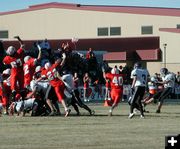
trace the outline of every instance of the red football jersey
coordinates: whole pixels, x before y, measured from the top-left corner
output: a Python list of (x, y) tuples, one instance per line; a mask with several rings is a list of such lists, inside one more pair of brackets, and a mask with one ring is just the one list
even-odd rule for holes
[(47, 70), (46, 71), (46, 76), (50, 82), (50, 84), (54, 87), (60, 86), (64, 84), (63, 83), (57, 76), (57, 72), (56, 67), (60, 64), (54, 64)]
[(106, 78), (110, 80), (111, 88), (112, 89), (122, 89), (123, 87), (123, 82), (124, 74), (115, 74), (107, 73), (106, 76)]
[(17, 75), (18, 73), (22, 73), (21, 70), (22, 72), (23, 60), (22, 62), (23, 58), (23, 50), (21, 47), (20, 50), (19, 48), (13, 57), (9, 56), (5, 56), (3, 60), (3, 63), (7, 65), (11, 65), (12, 69), (11, 67), (11, 75)]
[(24, 86), (26, 86), (30, 84), (30, 80), (31, 81), (35, 71), (35, 63), (36, 59), (34, 58), (30, 58), (26, 63), (25, 62), (23, 66), (24, 74)]

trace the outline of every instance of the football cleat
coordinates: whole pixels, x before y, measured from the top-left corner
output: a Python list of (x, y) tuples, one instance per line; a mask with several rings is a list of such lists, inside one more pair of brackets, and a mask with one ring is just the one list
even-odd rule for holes
[(130, 113), (128, 117), (129, 119), (133, 118), (134, 114), (135, 113)]

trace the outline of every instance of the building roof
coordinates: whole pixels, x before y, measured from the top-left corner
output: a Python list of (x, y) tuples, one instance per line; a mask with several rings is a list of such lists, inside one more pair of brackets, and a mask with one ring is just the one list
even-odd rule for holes
[(123, 61), (127, 60), (126, 56), (126, 52), (109, 52), (105, 54), (103, 54), (103, 60), (105, 60), (110, 61), (108, 60), (112, 61), (113, 60), (118, 61), (116, 60), (120, 61), (119, 60)]
[(114, 6), (96, 5), (86, 5), (76, 4), (64, 3), (52, 2), (50, 3), (41, 4), (37, 5), (29, 6), (29, 8), (25, 9), (18, 10), (6, 12), (0, 12), (0, 15), (5, 15), (18, 13), (31, 11), (44, 9), (55, 8), (65, 9), (82, 10), (96, 11), (105, 12), (124, 13), (136, 14), (151, 15), (169, 16), (176, 16), (180, 17), (180, 8), (169, 8), (151, 7), (146, 7), (128, 6)]
[(174, 28), (160, 28), (159, 31), (167, 32), (174, 33), (180, 33), (180, 29)]

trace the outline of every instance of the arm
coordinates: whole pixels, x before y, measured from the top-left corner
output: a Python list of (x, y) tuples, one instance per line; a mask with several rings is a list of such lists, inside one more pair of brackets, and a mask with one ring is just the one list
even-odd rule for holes
[(34, 94), (35, 96), (36, 91), (36, 87), (31, 93), (27, 95), (28, 96), (24, 99), (28, 99), (31, 98)]
[(37, 44), (38, 49), (39, 51), (38, 55), (37, 60), (40, 60), (42, 55), (42, 50), (39, 44)]
[(73, 78), (74, 82), (75, 82), (79, 80), (79, 78), (78, 77), (74, 78), (76, 77)]
[(131, 87), (132, 88), (136, 87), (135, 86), (136, 80), (137, 80), (137, 76), (134, 76), (133, 81)]
[(3, 82), (0, 82), (0, 87), (2, 90), (2, 94), (4, 97), (5, 93)]
[(24, 51), (25, 47), (24, 43), (19, 36), (15, 36), (14, 38), (15, 38), (19, 41), (20, 47), (20, 49), (21, 47)]
[(62, 80), (61, 76), (60, 76), (59, 72), (56, 72), (57, 74), (58, 79)]
[(66, 54), (64, 52), (62, 55), (62, 60), (60, 66), (63, 66), (65, 63), (66, 58)]

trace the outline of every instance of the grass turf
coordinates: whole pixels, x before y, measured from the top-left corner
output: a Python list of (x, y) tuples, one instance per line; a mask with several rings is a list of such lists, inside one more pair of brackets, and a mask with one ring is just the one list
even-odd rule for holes
[(167, 104), (163, 106), (162, 113), (158, 114), (155, 113), (156, 107), (157, 106), (151, 105), (146, 108), (151, 112), (149, 113), (145, 113), (145, 119), (140, 119), (139, 114), (132, 119), (128, 119), (129, 107), (126, 103), (120, 103), (118, 107), (114, 111), (112, 117), (107, 116), (109, 107), (104, 107), (99, 104), (90, 104), (90, 107), (95, 110), (96, 113), (95, 116), (88, 116), (88, 112), (87, 112), (82, 109), (80, 109), (82, 116), (72, 116), (76, 113), (72, 110), (71, 117), (64, 118), (63, 116), (57, 117), (12, 117), (4, 116), (0, 117), (0, 132), (1, 136), (0, 141), (0, 149), (163, 149), (165, 145), (165, 136), (180, 133), (179, 127), (180, 121), (180, 105), (167, 105)]

